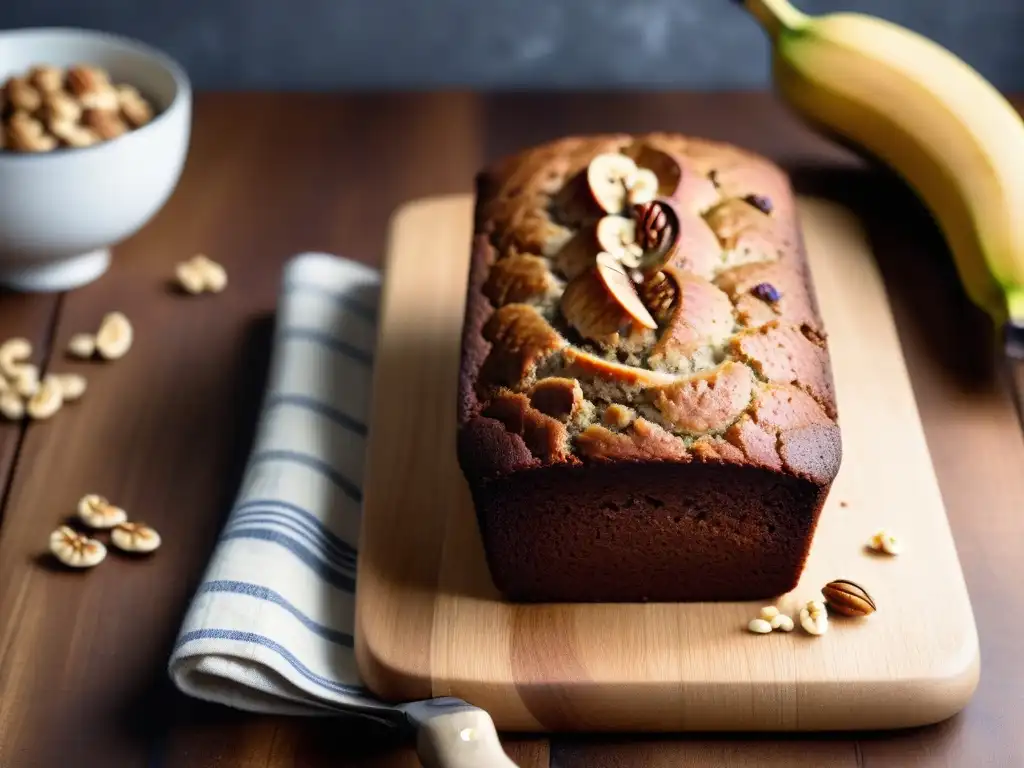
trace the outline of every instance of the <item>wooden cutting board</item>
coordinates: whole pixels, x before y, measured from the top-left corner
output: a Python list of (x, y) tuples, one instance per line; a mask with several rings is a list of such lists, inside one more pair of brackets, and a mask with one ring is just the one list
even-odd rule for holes
[[(939, 721), (962, 709), (976, 688), (979, 670), (978, 641), (969, 600), (881, 279), (864, 233), (851, 213), (824, 201), (803, 198), (799, 205), (815, 283), (830, 338), (844, 446), (842, 468), (823, 514), (802, 582), (779, 604), (793, 614), (830, 579), (848, 578), (865, 586), (877, 601), (878, 613), (861, 620), (832, 619), (829, 633), (817, 638), (800, 631), (755, 636), (745, 629), (760, 603), (513, 605), (500, 601), (488, 574), (469, 496), (456, 461), (454, 438), (457, 368), (471, 229), (471, 198), (460, 196), (418, 200), (400, 209), (393, 219), (386, 262), (358, 575), (356, 652), (362, 677), (377, 696), (398, 701), (453, 694), (488, 710), (500, 729), (526, 731), (818, 730), (903, 727)], [(864, 547), (873, 532), (884, 527), (901, 536), (906, 550), (898, 557), (874, 555)]]

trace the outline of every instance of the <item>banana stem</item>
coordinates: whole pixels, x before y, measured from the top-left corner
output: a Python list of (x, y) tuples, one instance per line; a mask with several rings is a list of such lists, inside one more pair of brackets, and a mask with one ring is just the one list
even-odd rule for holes
[(786, 0), (744, 0), (743, 4), (747, 9), (758, 21), (773, 40), (783, 31), (793, 31), (801, 28), (810, 20), (809, 16), (801, 12)]
[(1011, 323), (1018, 327), (1024, 327), (1024, 289), (1016, 287), (1007, 290), (1005, 295), (1006, 301), (1006, 308), (1009, 319)]

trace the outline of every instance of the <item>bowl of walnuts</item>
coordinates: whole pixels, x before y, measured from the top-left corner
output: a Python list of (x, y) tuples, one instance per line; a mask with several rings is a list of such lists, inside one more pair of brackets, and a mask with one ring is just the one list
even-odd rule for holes
[(19, 291), (63, 291), (83, 285), (100, 277), (110, 265), (110, 248), (138, 231), (162, 208), (178, 183), (190, 140), (192, 100), (191, 85), (183, 68), (163, 53), (139, 42), (98, 31), (58, 28), (0, 31), (0, 285)]

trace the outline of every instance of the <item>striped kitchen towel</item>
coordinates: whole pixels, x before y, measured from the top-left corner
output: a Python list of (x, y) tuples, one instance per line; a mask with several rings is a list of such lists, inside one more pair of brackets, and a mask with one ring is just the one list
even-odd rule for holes
[(325, 254), (305, 253), (292, 258), (285, 267), (279, 301), (270, 373), (252, 453), (240, 489), (209, 566), (188, 611), (169, 662), (169, 672), (176, 686), (191, 696), (251, 711), (292, 714), (330, 714), (357, 709), (371, 715), (378, 705), (361, 687), (353, 653), (354, 595), (364, 459), (379, 288), (379, 272), (352, 261)]

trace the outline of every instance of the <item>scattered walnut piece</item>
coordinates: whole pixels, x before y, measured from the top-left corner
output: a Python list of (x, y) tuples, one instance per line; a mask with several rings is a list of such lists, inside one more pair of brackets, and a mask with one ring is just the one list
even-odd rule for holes
[(882, 553), (894, 556), (899, 554), (904, 550), (901, 542), (898, 537), (883, 529), (876, 532), (872, 537), (868, 545), (873, 551)]
[(819, 636), (825, 634), (828, 630), (828, 618), (823, 602), (811, 600), (801, 610), (799, 616), (802, 628), (808, 633), (815, 636)]
[(755, 618), (750, 621), (748, 625), (748, 630), (753, 633), (760, 634), (766, 634), (772, 632), (772, 627), (769, 621), (762, 618)]
[(95, 529), (111, 529), (128, 521), (127, 513), (122, 509), (112, 504), (104, 497), (97, 494), (87, 494), (80, 499), (76, 509), (78, 518), (86, 525)]
[(114, 311), (104, 316), (95, 338), (95, 347), (101, 357), (107, 360), (114, 360), (123, 357), (129, 350), (133, 342), (133, 329), (131, 323), (123, 313)]
[(61, 373), (52, 375), (60, 389), (64, 402), (71, 402), (80, 399), (84, 394), (87, 388), (87, 381), (85, 377), (80, 374), (74, 373)]
[(792, 631), (794, 624), (792, 618), (785, 614), (781, 613), (777, 607), (773, 605), (768, 605), (761, 608), (757, 617), (749, 622), (748, 629), (756, 633), (768, 633), (774, 630), (780, 630), (784, 632)]
[(28, 400), (26, 407), (26, 412), (29, 417), (35, 420), (45, 420), (56, 414), (63, 405), (63, 392), (59, 382), (54, 375), (46, 375), (37, 390)]
[(30, 363), (23, 363), (15, 368), (12, 372), (11, 379), (16, 393), (23, 398), (29, 398), (35, 395), (39, 391), (40, 385), (40, 376), (38, 366)]
[(32, 355), (32, 346), (28, 339), (20, 337), (16, 337), (5, 340), (0, 346), (0, 371), (6, 378), (14, 378), (17, 372)]
[(50, 534), (49, 547), (52, 554), (64, 565), (75, 568), (88, 568), (96, 566), (106, 557), (107, 551), (105, 546), (100, 542), (84, 535), (67, 526), (62, 526)]
[(0, 415), (9, 420), (14, 421), (19, 421), (24, 418), (25, 412), (24, 400), (15, 391), (7, 390), (0, 393)]
[(204, 276), (198, 268), (190, 260), (176, 265), (175, 272), (176, 279), (180, 288), (188, 294), (197, 295), (203, 292), (205, 288), (205, 281)]
[(125, 522), (115, 526), (111, 532), (111, 543), (122, 551), (134, 553), (148, 553), (157, 549), (161, 543), (161, 538), (155, 529), (143, 523)]
[(773, 630), (779, 630), (785, 632), (791, 632), (794, 628), (794, 620), (788, 615), (780, 613), (770, 620)]
[(760, 610), (759, 617), (769, 622), (779, 615), (779, 609), (773, 605), (763, 606)]
[(175, 270), (176, 279), (180, 288), (187, 293), (195, 295), (206, 292), (219, 293), (225, 289), (227, 284), (227, 274), (223, 266), (202, 254), (197, 254), (188, 260), (177, 264)]
[(79, 333), (74, 335), (68, 340), (67, 353), (75, 357), (85, 359), (91, 358), (94, 354), (96, 349), (96, 340), (94, 334)]

